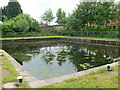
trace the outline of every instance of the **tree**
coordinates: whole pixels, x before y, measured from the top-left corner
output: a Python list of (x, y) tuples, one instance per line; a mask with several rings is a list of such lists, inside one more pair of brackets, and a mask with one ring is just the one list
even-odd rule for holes
[(72, 30), (79, 30), (79, 25), (80, 27), (79, 23), (80, 24), (78, 19), (77, 19), (72, 15), (74, 14), (70, 15), (66, 18), (66, 22), (67, 21), (65, 25), (67, 29)]
[(81, 28), (88, 30), (91, 26), (92, 24), (96, 24), (98, 27), (98, 25), (101, 26), (105, 24), (106, 24), (106, 29), (107, 27), (107, 23), (110, 22), (108, 21), (113, 19), (116, 18), (116, 11), (120, 11), (116, 9), (116, 6), (114, 2), (111, 2), (111, 0), (108, 1), (110, 2), (104, 2), (104, 0), (100, 0), (100, 2), (96, 1), (98, 0), (93, 0), (93, 2), (86, 2), (90, 0), (85, 0), (85, 2), (80, 2), (77, 6), (77, 8), (73, 11), (72, 16), (70, 20), (71, 21), (67, 21), (67, 25), (68, 23), (70, 27), (74, 27), (74, 30), (76, 25), (76, 30), (83, 29)]
[(36, 20), (31, 17), (29, 16), (31, 15), (24, 14), (20, 14), (16, 17), (12, 18), (8, 20), (6, 20), (4, 21), (2, 27), (3, 25), (2, 29), (3, 33), (6, 32), (4, 33), (11, 32), (26, 32), (37, 31), (39, 28), (39, 24)]
[(45, 25), (51, 25), (49, 24), (53, 21), (54, 17), (52, 13), (52, 10), (50, 9), (48, 10), (46, 10), (42, 16), (42, 18), (41, 16), (42, 20), (47, 24)]
[(64, 25), (66, 22), (66, 13), (63, 11), (62, 10), (60, 7), (57, 11), (56, 15), (57, 17), (57, 21), (56, 22), (60, 25)]
[(1, 7), (2, 11), (2, 15), (5, 15), (6, 17), (6, 6), (2, 7), (4, 8)]
[(110, 1), (108, 2), (103, 2), (105, 1), (98, 3), (97, 7), (98, 5), (97, 9), (98, 7), (98, 11), (96, 12), (98, 12), (96, 20), (97, 22), (97, 24), (101, 24), (102, 25), (106, 24), (106, 28), (107, 27), (107, 23), (110, 22), (108, 21), (114, 19), (116, 11), (115, 8), (115, 3)]
[(97, 12), (96, 8), (97, 10), (96, 6), (97, 8), (96, 3), (97, 2), (79, 2), (81, 3), (77, 5), (77, 9), (75, 10), (73, 14), (75, 18), (79, 20), (79, 23), (84, 25), (84, 27), (87, 26), (88, 28), (88, 25), (92, 25), (90, 24), (95, 23), (95, 17)]
[(23, 13), (22, 9), (21, 8), (21, 4), (20, 6), (19, 2), (9, 2), (7, 6), (6, 7), (5, 11), (6, 15), (8, 18), (9, 19), (13, 17), (15, 17), (20, 14)]
[(1, 14), (2, 17), (0, 21), (4, 21), (5, 18), (3, 17), (7, 16), (6, 13), (6, 6), (0, 8)]

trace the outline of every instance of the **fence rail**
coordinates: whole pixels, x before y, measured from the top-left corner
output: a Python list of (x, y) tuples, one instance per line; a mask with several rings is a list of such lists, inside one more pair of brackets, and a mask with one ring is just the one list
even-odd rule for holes
[(59, 35), (63, 35), (67, 36), (65, 35), (69, 36), (67, 35), (72, 36), (80, 36), (85, 37), (83, 36), (88, 37), (100, 37), (113, 38), (118, 38), (119, 35), (120, 37), (120, 33), (117, 31), (81, 31), (79, 32), (60, 32), (56, 33)]

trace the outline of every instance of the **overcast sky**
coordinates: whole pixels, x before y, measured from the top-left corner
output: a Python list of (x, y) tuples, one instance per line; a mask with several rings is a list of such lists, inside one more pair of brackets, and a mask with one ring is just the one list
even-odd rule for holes
[[(16, 0), (19, 2), (24, 13), (30, 14), (31, 16), (39, 21), (40, 20), (40, 16), (47, 10), (50, 8), (50, 10), (51, 8), (54, 14), (55, 17), (55, 14), (58, 8), (62, 8), (66, 13), (70, 13), (75, 9), (76, 5), (77, 4), (78, 4), (80, 0)], [(2, 6), (6, 6), (8, 4), (9, 0), (0, 0), (0, 8)], [(116, 0), (116, 1), (120, 1), (120, 0)]]

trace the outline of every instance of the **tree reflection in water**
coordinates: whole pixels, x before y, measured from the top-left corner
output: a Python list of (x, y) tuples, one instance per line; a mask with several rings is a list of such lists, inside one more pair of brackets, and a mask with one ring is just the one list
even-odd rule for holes
[[(33, 58), (34, 58), (41, 54), (42, 53), (41, 59), (42, 58), (47, 64), (51, 65), (57, 62), (58, 65), (61, 66), (65, 63), (68, 62), (68, 63), (72, 63), (73, 67), (77, 70), (75, 71), (79, 71), (87, 69), (94, 67), (100, 66), (105, 64), (114, 62), (115, 60), (119, 60), (120, 56), (118, 54), (118, 48), (120, 48), (120, 47), (114, 47), (99, 45), (93, 45), (89, 44), (81, 43), (58, 41), (54, 41), (48, 42), (45, 41), (41, 42), (29, 42), (19, 43), (3, 44), (3, 49), (5, 50), (11, 55), (21, 64), (23, 64), (23, 61), (28, 62)], [(42, 48), (46, 48), (44, 50), (40, 49)], [(58, 47), (57, 50), (56, 49), (55, 51), (56, 47)], [(52, 48), (54, 49), (51, 49)]]

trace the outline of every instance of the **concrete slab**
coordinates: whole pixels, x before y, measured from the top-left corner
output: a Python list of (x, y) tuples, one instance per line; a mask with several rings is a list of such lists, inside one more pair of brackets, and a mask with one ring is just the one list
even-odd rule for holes
[(18, 88), (15, 86), (15, 82), (11, 82), (13, 83), (7, 83), (2, 86), (5, 88)]
[(33, 76), (29, 75), (31, 76), (24, 76), (24, 78), (25, 80), (31, 82), (29, 81), (34, 81), (39, 80)]
[(32, 74), (28, 73), (30, 72), (25, 70), (21, 72), (19, 72), (21, 75), (28, 76)]
[(29, 86), (32, 88), (37, 88), (42, 86), (46, 86), (50, 84), (48, 83), (44, 80), (37, 80), (29, 82)]

